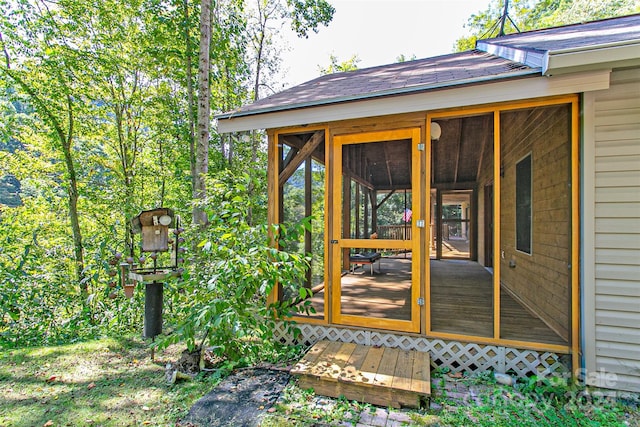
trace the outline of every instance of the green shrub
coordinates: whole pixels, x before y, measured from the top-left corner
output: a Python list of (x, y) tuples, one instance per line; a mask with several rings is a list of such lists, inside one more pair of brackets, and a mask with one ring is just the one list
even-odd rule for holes
[(189, 260), (189, 265), (183, 282), (175, 286), (171, 297), (177, 310), (171, 314), (176, 322), (175, 328), (170, 335), (159, 341), (160, 347), (183, 340), (191, 351), (203, 345), (211, 348), (220, 356), (239, 364), (247, 364), (258, 358), (261, 352), (272, 352), (274, 348), (271, 339), (275, 318), (285, 317), (295, 308), (284, 302), (267, 306), (266, 297), (278, 282), (300, 288), (309, 262), (304, 256), (285, 252), (269, 244), (269, 234), (276, 241), (284, 245), (286, 239), (297, 239), (299, 233), (304, 231), (304, 224), (286, 228), (273, 228), (269, 230), (263, 226), (252, 226), (247, 223), (246, 184), (249, 178), (226, 175), (208, 184), (208, 197), (205, 202), (209, 222), (206, 227), (189, 229), (187, 240), (192, 239), (197, 242)]

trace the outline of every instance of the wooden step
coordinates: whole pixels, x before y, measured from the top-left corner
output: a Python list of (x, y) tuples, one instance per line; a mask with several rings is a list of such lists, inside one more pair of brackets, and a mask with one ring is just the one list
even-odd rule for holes
[(304, 389), (312, 388), (316, 394), (337, 398), (343, 396), (348, 399), (388, 407), (420, 407), (421, 402), (429, 399), (431, 391), (430, 374), (430, 361), (428, 353), (394, 348), (376, 347), (329, 341), (320, 341), (314, 345), (294, 367), (290, 373), (299, 376), (299, 386)]

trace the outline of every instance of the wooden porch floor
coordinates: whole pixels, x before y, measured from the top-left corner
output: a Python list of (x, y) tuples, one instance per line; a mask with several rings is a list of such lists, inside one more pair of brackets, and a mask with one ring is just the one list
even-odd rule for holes
[[(491, 273), (477, 263), (464, 260), (431, 260), (431, 331), (483, 337), (493, 337), (493, 281)], [(394, 257), (384, 257), (380, 262), (380, 270), (371, 275), (368, 266), (342, 277), (342, 310), (344, 314), (357, 315), (379, 318), (406, 320), (410, 320), (410, 281), (411, 261), (410, 254), (401, 254)], [(511, 297), (507, 292), (503, 291), (501, 295), (501, 338), (506, 339), (563, 345), (567, 345), (566, 341), (549, 328), (546, 324)], [(324, 318), (324, 289), (311, 297), (311, 302), (316, 311), (312, 318)]]
[(429, 398), (431, 393), (430, 370), (430, 362), (428, 353), (402, 350), (394, 348), (374, 347), (341, 342), (321, 341), (314, 345), (296, 365), (290, 373), (299, 376), (299, 386), (304, 389), (313, 388), (315, 393), (336, 398), (342, 396), (348, 399), (389, 407), (420, 407), (421, 402)]

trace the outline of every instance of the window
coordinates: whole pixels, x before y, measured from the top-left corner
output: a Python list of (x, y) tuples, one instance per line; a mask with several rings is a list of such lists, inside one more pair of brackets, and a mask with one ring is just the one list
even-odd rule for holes
[(529, 154), (516, 164), (516, 249), (527, 254), (531, 254), (532, 228), (532, 163), (531, 154)]

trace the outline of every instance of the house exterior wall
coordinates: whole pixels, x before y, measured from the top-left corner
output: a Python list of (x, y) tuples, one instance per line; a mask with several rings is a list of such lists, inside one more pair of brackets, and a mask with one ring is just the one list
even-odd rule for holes
[(586, 383), (602, 387), (640, 392), (640, 68), (614, 71), (611, 75), (611, 87), (607, 90), (584, 93), (583, 197), (583, 234), (584, 238), (583, 265), (583, 324)]
[[(478, 263), (484, 266), (489, 266), (489, 261), (486, 257), (487, 246), (488, 242), (486, 240), (487, 233), (493, 233), (493, 229), (486, 230), (487, 217), (486, 219), (487, 212), (493, 213), (493, 208), (486, 205), (486, 193), (488, 185), (493, 185), (493, 171), (494, 153), (492, 144), (488, 144), (482, 157), (482, 163), (479, 168), (480, 172), (477, 185), (477, 212), (478, 216), (477, 220), (478, 228), (478, 247), (477, 251), (478, 257)], [(492, 141), (494, 137), (493, 128), (490, 137)]]
[[(501, 260), (500, 280), (504, 287), (565, 340), (569, 339), (570, 278), (569, 274), (570, 246), (570, 170), (571, 164), (570, 149), (571, 137), (570, 130), (571, 120), (569, 105), (554, 106), (505, 112), (501, 113), (501, 165), (504, 169), (501, 185)], [(516, 250), (516, 163), (531, 153), (532, 169), (532, 229), (531, 254)]]

